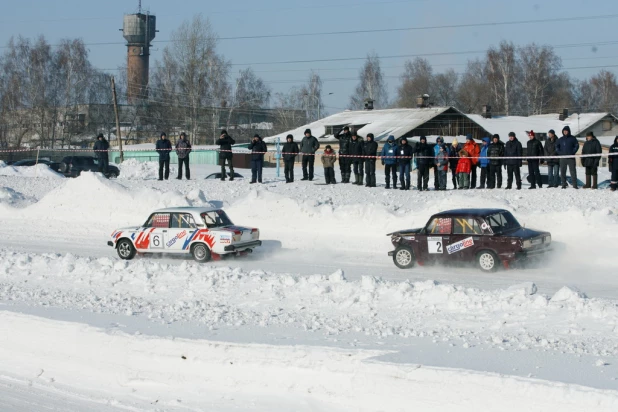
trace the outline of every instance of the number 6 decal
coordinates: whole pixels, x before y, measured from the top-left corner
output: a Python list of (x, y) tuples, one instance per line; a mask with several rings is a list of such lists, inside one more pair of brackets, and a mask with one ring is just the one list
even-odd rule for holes
[(442, 254), (443, 252), (443, 241), (442, 237), (429, 237), (427, 238), (428, 246), (428, 253), (431, 254)]
[(162, 235), (160, 234), (153, 234), (151, 238), (151, 243), (150, 247), (153, 248), (162, 248)]

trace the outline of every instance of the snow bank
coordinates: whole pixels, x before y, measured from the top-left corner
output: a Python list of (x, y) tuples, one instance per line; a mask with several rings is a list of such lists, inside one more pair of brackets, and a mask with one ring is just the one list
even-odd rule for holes
[(21, 202), (25, 199), (24, 195), (10, 188), (6, 187), (0, 187), (0, 204), (4, 203), (5, 204), (12, 205)]
[[(0, 321), (11, 333), (0, 336), (0, 371), (33, 380), (32, 384), (55, 388), (70, 387), (72, 392), (104, 394), (117, 405), (129, 404), (136, 400), (149, 400), (163, 410), (181, 405), (187, 409), (212, 409), (213, 401), (223, 399), (241, 409), (247, 408), (247, 398), (270, 398), (274, 401), (282, 396), (301, 405), (309, 404), (312, 411), (407, 411), (411, 410), (458, 411), (498, 410), (507, 412), (559, 410), (564, 412), (585, 410), (614, 411), (618, 406), (617, 392), (529, 379), (458, 370), (385, 363), (371, 360), (384, 352), (297, 346), (278, 346), (222, 343), (199, 340), (167, 339), (105, 331), (75, 323), (58, 322), (0, 311)], [(275, 403), (270, 410), (275, 412), (288, 410), (289, 406)], [(45, 336), (44, 350), (41, 350), (40, 336)]]
[[(149, 180), (158, 179), (158, 174), (159, 166), (158, 162), (153, 161), (145, 162), (141, 162), (136, 159), (129, 159), (119, 164), (120, 174), (119, 179), (128, 180)], [(177, 173), (176, 165), (170, 165), (170, 175), (173, 176)]]
[(39, 164), (35, 166), (23, 166), (15, 167), (7, 165), (3, 162), (0, 162), (0, 176), (9, 176), (20, 177), (35, 178), (33, 177), (43, 178), (64, 179), (64, 176), (54, 171), (44, 164)]

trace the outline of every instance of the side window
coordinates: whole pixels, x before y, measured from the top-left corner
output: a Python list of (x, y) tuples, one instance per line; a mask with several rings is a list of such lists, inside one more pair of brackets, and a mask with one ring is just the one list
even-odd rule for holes
[(476, 219), (472, 218), (456, 218), (454, 223), (454, 227), (453, 234), (477, 234), (479, 235), (483, 233), (481, 228), (478, 223)]
[(170, 228), (195, 228), (196, 226), (193, 218), (190, 214), (182, 213), (171, 213), (171, 221)]
[(429, 224), (426, 229), (427, 234), (437, 234), (446, 235), (451, 233), (452, 225), (452, 218), (434, 218)]
[(153, 214), (149, 219), (145, 226), (145, 227), (160, 228), (169, 228), (170, 220), (170, 215), (166, 213), (162, 213), (158, 214)]

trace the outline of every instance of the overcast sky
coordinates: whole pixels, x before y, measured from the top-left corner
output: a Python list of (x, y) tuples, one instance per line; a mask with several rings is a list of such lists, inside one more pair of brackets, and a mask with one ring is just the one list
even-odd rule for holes
[[(416, 27), (483, 23), (478, 27), (436, 29), (289, 38), (222, 40), (218, 48), (233, 64), (233, 76), (248, 63), (269, 63), (253, 65), (253, 69), (270, 84), (274, 92), (285, 91), (304, 82), (310, 69), (318, 70), (324, 80), (325, 104), (331, 113), (347, 107), (349, 95), (355, 87), (362, 60), (332, 61), (286, 64), (273, 62), (343, 58), (360, 58), (373, 51), (384, 57), (389, 56), (455, 52), (461, 53), (427, 57), (438, 73), (452, 66), (458, 72), (463, 71), (467, 60), (482, 55), (464, 52), (484, 50), (504, 39), (522, 45), (531, 42), (552, 45), (595, 44), (578, 47), (556, 48), (565, 68), (618, 65), (618, 12), (615, 0), (523, 0), (515, 1), (485, 0), (468, 1), (464, 0), (319, 0), (309, 1), (287, 0), (238, 1), (170, 0), (145, 0), (142, 5), (157, 16), (158, 33), (153, 47), (151, 66), (158, 59), (165, 44), (156, 41), (169, 39), (170, 32), (199, 12), (209, 18), (220, 37)], [(63, 38), (82, 38), (87, 44), (111, 42), (116, 44), (89, 46), (90, 59), (96, 67), (113, 71), (125, 61), (126, 54), (121, 31), (123, 14), (137, 11), (137, 0), (110, 0), (102, 1), (80, 0), (0, 0), (2, 14), (0, 18), (0, 44), (5, 45), (11, 36), (34, 37), (42, 33), (52, 44)], [(391, 98), (395, 96), (405, 58), (382, 58)], [(601, 69), (569, 69), (573, 77), (585, 78)], [(496, 22), (541, 20), (532, 24), (500, 25)], [(585, 20), (560, 20), (591, 16), (609, 16)], [(609, 71), (617, 72), (618, 67), (606, 67)], [(613, 40), (616, 44), (602, 45)]]

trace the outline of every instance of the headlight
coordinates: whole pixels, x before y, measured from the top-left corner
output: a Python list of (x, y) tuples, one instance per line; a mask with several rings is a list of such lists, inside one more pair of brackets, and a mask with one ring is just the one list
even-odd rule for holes
[(531, 248), (533, 245), (531, 240), (525, 240), (524, 242), (523, 240), (522, 247), (525, 249)]
[(544, 243), (546, 244), (550, 244), (552, 240), (551, 235), (548, 235), (544, 237)]
[(401, 237), (399, 236), (393, 236), (392, 235), (391, 240), (394, 243), (398, 243), (401, 239)]

